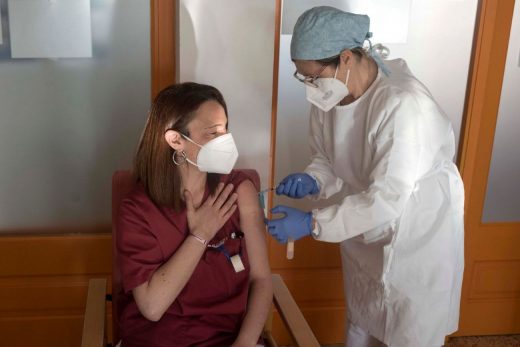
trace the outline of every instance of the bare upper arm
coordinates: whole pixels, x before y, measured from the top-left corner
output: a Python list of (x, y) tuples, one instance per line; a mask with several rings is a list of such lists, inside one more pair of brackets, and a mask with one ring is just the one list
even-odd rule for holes
[(265, 226), (263, 221), (264, 217), (263, 212), (259, 204), (258, 193), (253, 184), (250, 180), (245, 180), (237, 187), (239, 214), (240, 212), (240, 222), (241, 228), (245, 236), (245, 240), (249, 258), (251, 278), (253, 280), (259, 278), (270, 278), (270, 270), (269, 266), (266, 239)]

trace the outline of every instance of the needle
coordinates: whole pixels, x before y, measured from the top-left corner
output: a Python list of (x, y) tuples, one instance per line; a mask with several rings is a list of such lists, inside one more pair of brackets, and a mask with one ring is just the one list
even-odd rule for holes
[(271, 191), (276, 190), (276, 187), (270, 187), (272, 188), (268, 188), (260, 191), (259, 194), (261, 194)]

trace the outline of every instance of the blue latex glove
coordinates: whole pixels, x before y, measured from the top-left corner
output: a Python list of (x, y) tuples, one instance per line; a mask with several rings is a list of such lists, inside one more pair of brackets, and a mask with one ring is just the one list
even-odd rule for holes
[(308, 174), (304, 173), (295, 173), (289, 175), (282, 180), (277, 187), (276, 190), (277, 195), (285, 195), (292, 198), (302, 198), (308, 195), (313, 195), (319, 192), (318, 184), (315, 179)]
[(303, 237), (310, 235), (312, 230), (312, 212), (305, 212), (298, 209), (282, 205), (278, 205), (270, 211), (273, 213), (280, 213), (285, 215), (284, 217), (277, 219), (265, 220), (269, 232), (279, 243), (287, 243), (289, 237), (295, 240), (297, 240)]

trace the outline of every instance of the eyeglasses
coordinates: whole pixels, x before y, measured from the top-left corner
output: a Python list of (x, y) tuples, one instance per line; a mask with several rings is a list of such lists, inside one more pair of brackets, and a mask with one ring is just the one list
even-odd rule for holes
[(318, 86), (315, 82), (316, 78), (317, 80), (321, 74), (329, 64), (324, 64), (322, 68), (321, 68), (319, 72), (312, 76), (305, 76), (301, 74), (296, 70), (293, 75), (297, 80), (311, 87), (318, 88)]

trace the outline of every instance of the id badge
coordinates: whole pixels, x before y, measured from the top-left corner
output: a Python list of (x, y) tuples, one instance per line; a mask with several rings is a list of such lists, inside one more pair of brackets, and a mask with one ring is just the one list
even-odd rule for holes
[(240, 272), (246, 269), (245, 268), (243, 264), (243, 263), (239, 254), (233, 255), (235, 256), (230, 257), (230, 260), (236, 273)]

